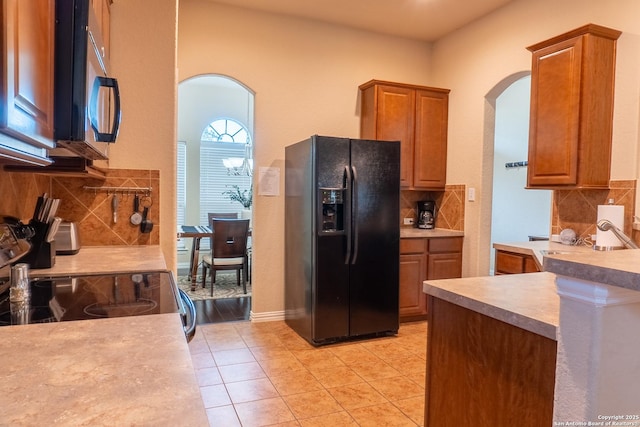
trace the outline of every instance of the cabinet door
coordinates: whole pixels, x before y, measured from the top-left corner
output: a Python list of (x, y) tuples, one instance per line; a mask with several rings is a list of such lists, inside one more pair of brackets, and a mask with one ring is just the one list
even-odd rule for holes
[(399, 308), (399, 312), (401, 320), (417, 320), (417, 316), (423, 316), (427, 314), (426, 305), (426, 295), (422, 290), (423, 286), (422, 282), (426, 279), (426, 254), (410, 254), (408, 255), (400, 255), (400, 271)]
[(0, 131), (41, 150), (37, 153), (41, 158), (46, 156), (44, 149), (53, 148), (53, 83), (54, 21), (54, 0), (4, 0), (2, 6), (2, 15), (3, 27), (1, 36), (2, 46), (2, 55), (0, 59), (0, 67), (3, 76), (0, 82), (0, 97), (2, 104), (0, 111)]
[(452, 278), (460, 278), (462, 271), (462, 253), (445, 253), (433, 254), (429, 253), (428, 257), (427, 280), (434, 280)]
[(413, 174), (413, 184), (414, 188), (435, 189), (444, 188), (446, 183), (447, 141), (448, 119), (448, 91), (438, 91), (416, 90), (416, 96), (414, 157)]
[(376, 87), (377, 95), (377, 106), (376, 139), (381, 140), (399, 140), (401, 144), (401, 159), (400, 184), (404, 187), (408, 187), (412, 186), (413, 164), (414, 136), (414, 117), (415, 91), (409, 88), (380, 85)]
[(580, 111), (580, 93), (582, 58), (582, 37), (576, 37), (533, 53), (531, 91), (530, 129), (528, 163), (528, 186), (561, 185), (577, 185)]

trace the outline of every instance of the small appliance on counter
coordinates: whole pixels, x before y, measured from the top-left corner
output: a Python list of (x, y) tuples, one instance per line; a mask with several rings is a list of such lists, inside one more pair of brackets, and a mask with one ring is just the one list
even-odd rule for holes
[(56, 255), (75, 255), (80, 251), (81, 245), (81, 241), (77, 224), (76, 222), (62, 221), (54, 237), (54, 241), (56, 242)]
[(417, 210), (418, 216), (417, 227), (421, 229), (435, 229), (436, 205), (434, 201), (419, 201), (417, 204)]

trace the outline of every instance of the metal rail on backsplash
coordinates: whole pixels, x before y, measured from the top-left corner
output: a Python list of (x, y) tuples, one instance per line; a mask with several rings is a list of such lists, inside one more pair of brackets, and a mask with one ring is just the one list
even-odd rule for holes
[(98, 187), (86, 186), (82, 186), (85, 191), (103, 192), (107, 192), (109, 194), (122, 194), (131, 195), (142, 194), (149, 197), (152, 191), (152, 187), (114, 187), (104, 186)]

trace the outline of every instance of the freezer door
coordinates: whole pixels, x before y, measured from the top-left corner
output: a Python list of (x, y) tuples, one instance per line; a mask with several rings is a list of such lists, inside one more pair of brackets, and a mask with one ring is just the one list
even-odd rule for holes
[[(345, 168), (349, 166), (349, 140), (344, 138), (313, 136), (315, 181), (314, 185), (316, 210), (315, 247), (314, 280), (312, 287), (313, 334), (312, 342), (319, 343), (341, 339), (349, 336), (349, 265), (346, 259), (348, 227), (343, 226), (349, 215), (348, 209), (349, 199), (344, 192), (337, 189), (345, 188)], [(327, 208), (335, 208), (334, 214), (343, 216), (342, 220), (335, 220), (335, 227), (329, 226), (325, 217)], [(331, 192), (327, 191), (328, 188), (336, 189)]]
[(349, 295), (350, 307), (350, 336), (364, 335), (398, 330), (399, 286), (399, 238), (400, 220), (399, 206), (400, 184), (400, 142), (360, 140), (351, 140), (351, 165), (353, 177), (352, 216), (353, 253), (351, 258)]

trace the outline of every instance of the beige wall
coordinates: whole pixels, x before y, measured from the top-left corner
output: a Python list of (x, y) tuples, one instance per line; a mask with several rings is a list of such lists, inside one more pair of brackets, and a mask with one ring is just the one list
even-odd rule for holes
[[(112, 7), (112, 64), (122, 84), (124, 109), (121, 137), (112, 152), (112, 168), (145, 168), (161, 170), (163, 228), (160, 240), (169, 265), (175, 266), (175, 168), (174, 164), (176, 67), (179, 63), (178, 82), (199, 74), (215, 73), (232, 77), (256, 92), (255, 152), (256, 166), (283, 167), (284, 147), (314, 133), (358, 137), (357, 86), (372, 78), (451, 88), (449, 123), (449, 146), (448, 183), (476, 188), (477, 202), (466, 202), (464, 276), (488, 273), (491, 185), (492, 125), (491, 103), (484, 100), (488, 93), (493, 98), (510, 81), (530, 70), (530, 54), (524, 47), (592, 21), (624, 31), (618, 45), (612, 179), (637, 179), (640, 58), (640, 15), (637, 0), (616, 0), (612, 2), (593, 0), (519, 0), (432, 45), (229, 7), (202, 0), (180, 0), (178, 61), (175, 57), (177, 0), (116, 0)], [(283, 196), (273, 197), (257, 196), (255, 202), (255, 263), (253, 312), (260, 314), (283, 310)]]
[(314, 134), (359, 137), (358, 85), (374, 78), (421, 84), (429, 83), (429, 50), (427, 45), (403, 39), (379, 36), (329, 25), (317, 24), (223, 6), (208, 1), (184, 0), (180, 2), (178, 63), (180, 81), (199, 74), (214, 73), (230, 76), (255, 91), (255, 132), (254, 139), (256, 168), (270, 166), (281, 168), (280, 197), (255, 196), (254, 207), (254, 225), (253, 312), (265, 314), (282, 311), (284, 307), (283, 211), (284, 203), (284, 147)]
[(163, 225), (160, 229), (160, 243), (168, 265), (175, 270), (176, 260), (176, 181), (175, 162), (176, 128), (176, 98), (177, 0), (116, 0), (111, 7), (111, 64), (113, 73), (118, 79), (122, 100), (122, 123), (117, 143), (113, 145), (110, 151), (109, 167), (119, 169), (154, 169), (160, 171), (160, 186), (163, 192), (157, 196)]
[(448, 183), (463, 183), (476, 188), (476, 202), (467, 202), (465, 226), (464, 276), (488, 274), (489, 268), (490, 247), (492, 154), (493, 138), (491, 102), (485, 101), (486, 96), (495, 98), (499, 93), (495, 86), (503, 86), (517, 75), (530, 71), (531, 56), (525, 47), (591, 22), (624, 31), (618, 42), (617, 58), (612, 170), (611, 179), (637, 179), (640, 66), (640, 4), (635, 0), (602, 1), (598, 0), (516, 0), (495, 13), (446, 37), (434, 44), (432, 52), (433, 65), (430, 84), (451, 88), (449, 118)]

